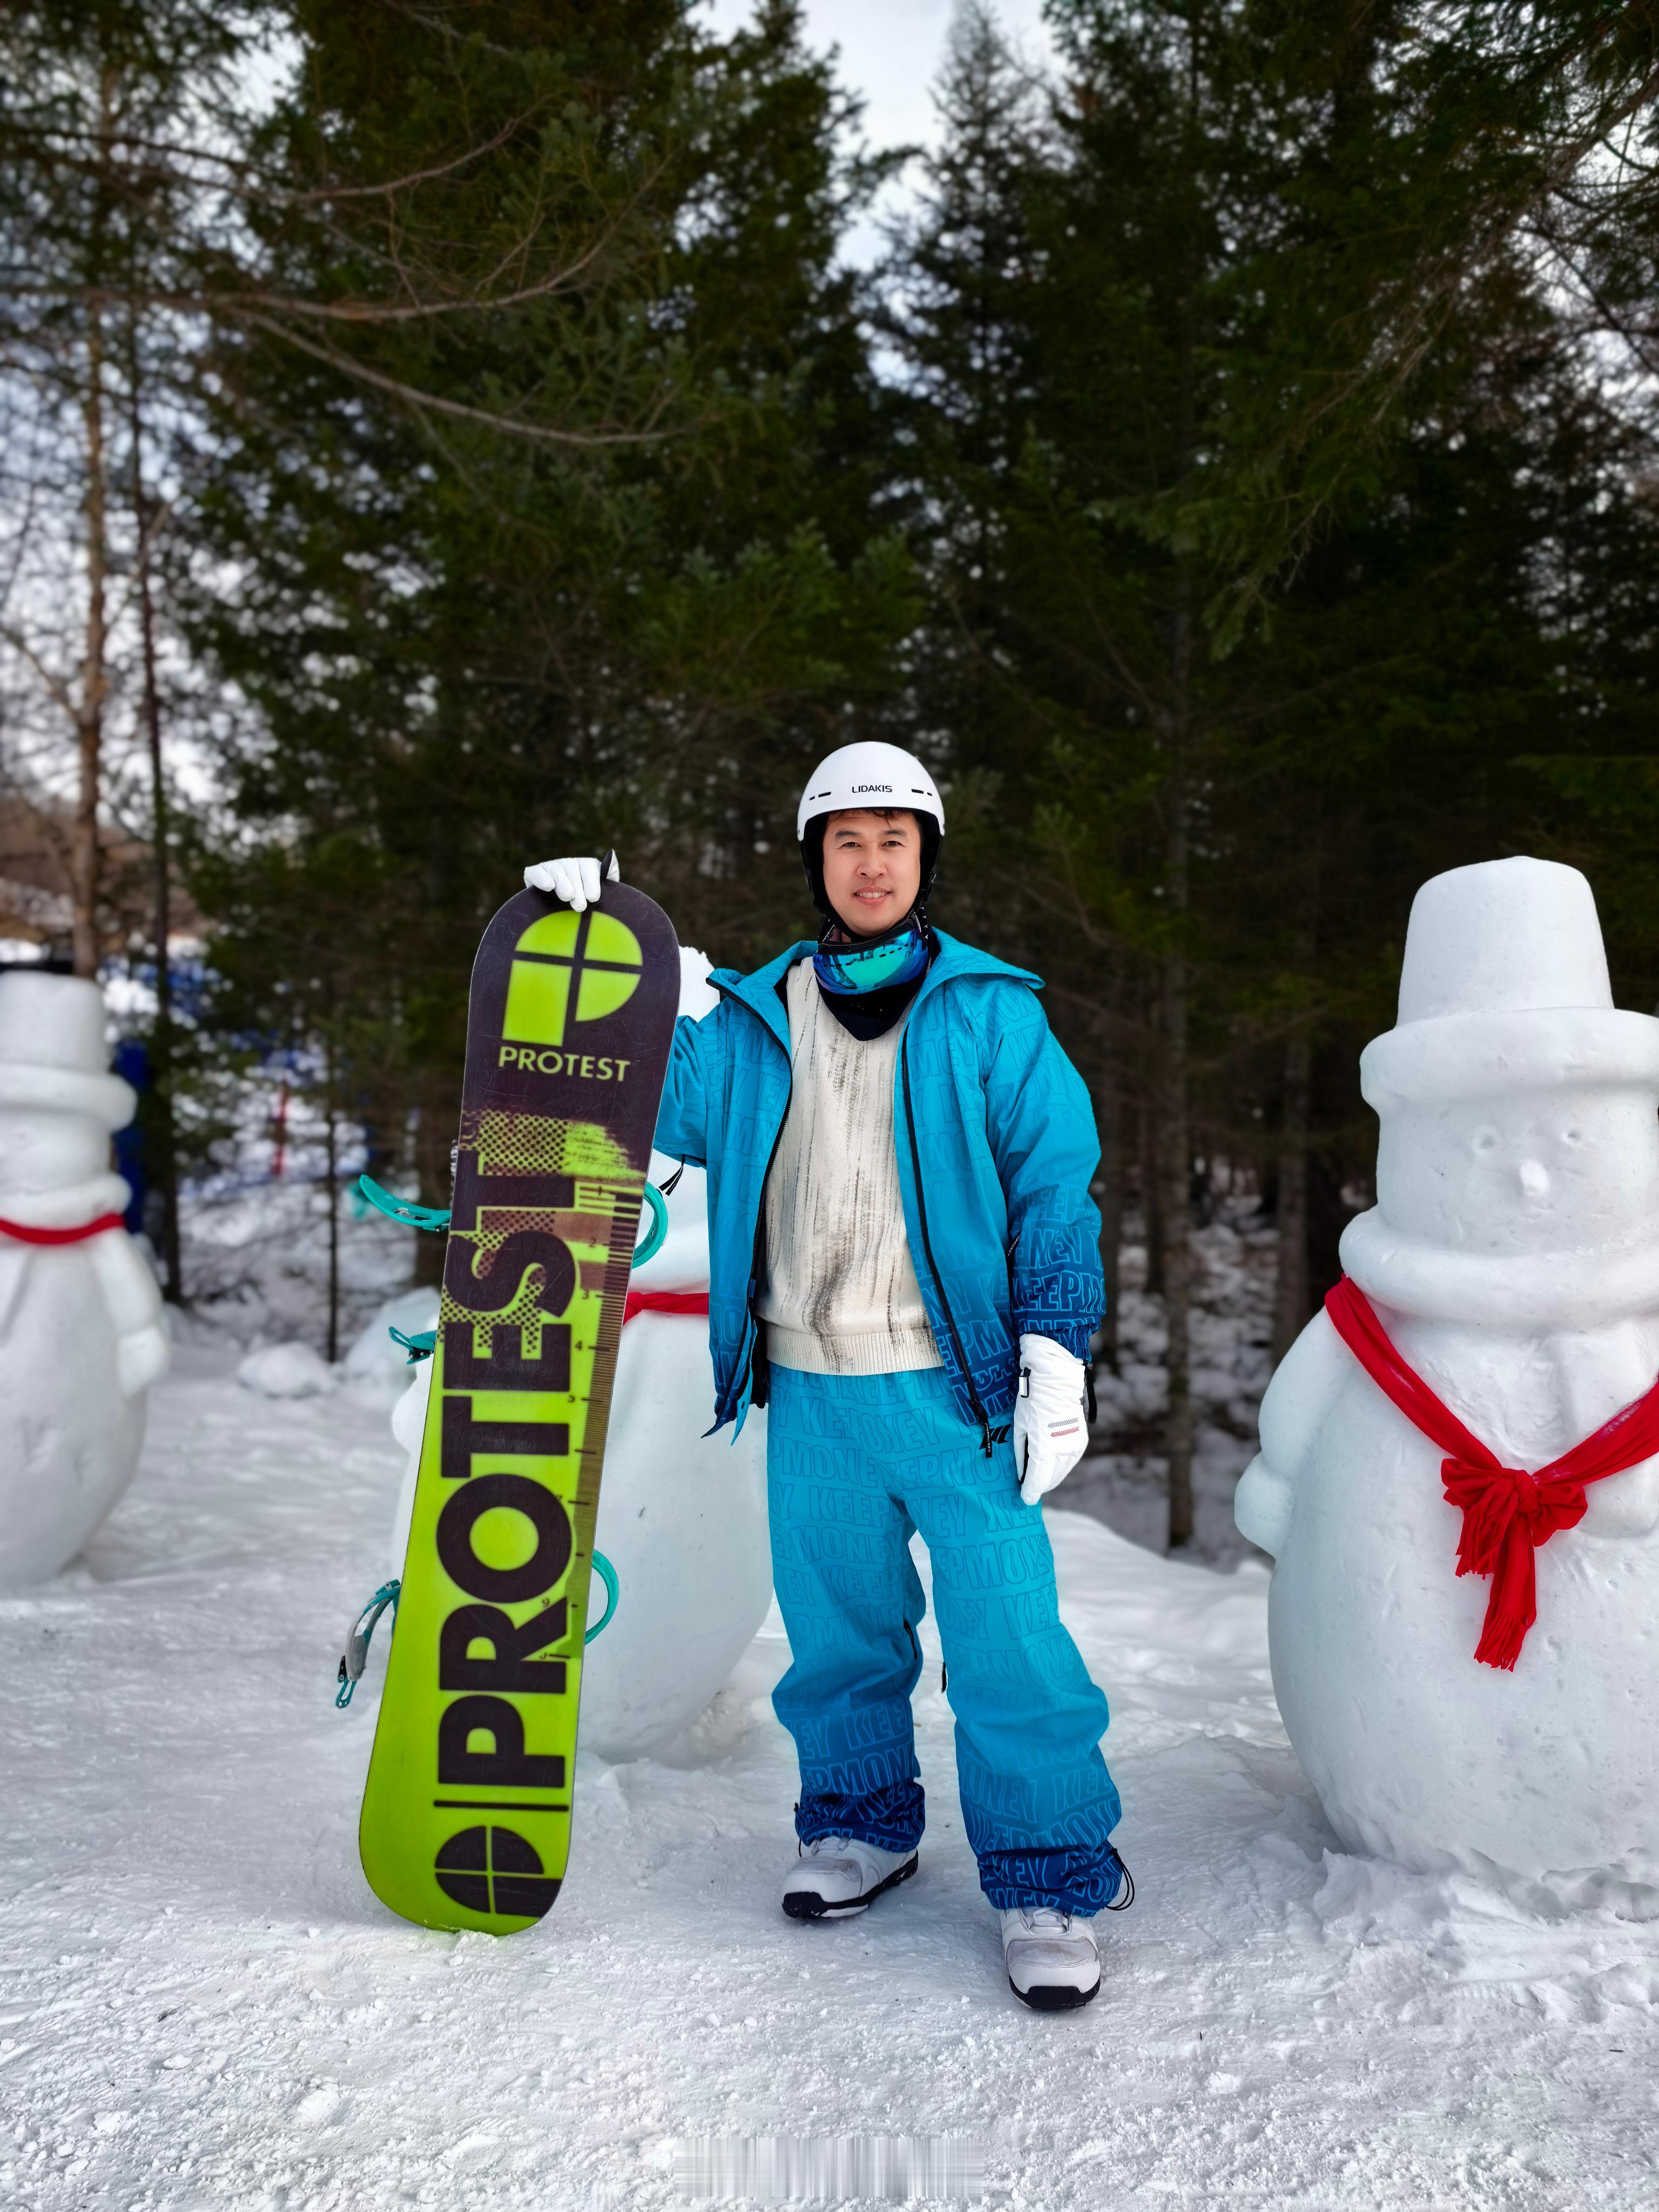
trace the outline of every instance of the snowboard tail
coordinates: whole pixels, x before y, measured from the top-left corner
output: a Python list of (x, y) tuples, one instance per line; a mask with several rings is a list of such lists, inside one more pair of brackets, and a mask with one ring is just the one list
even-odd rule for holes
[(406, 1919), (435, 1928), (507, 1933), (533, 1923), (555, 1901), (568, 1862), (582, 1656), (605, 1429), (638, 1217), (679, 996), (678, 945), (666, 916), (639, 891), (607, 882), (602, 906), (578, 916), (533, 890), (512, 898), (489, 922), (473, 968), (461, 1124), (433, 1377), (397, 1620), (360, 1821), (362, 1864), (377, 1896)]

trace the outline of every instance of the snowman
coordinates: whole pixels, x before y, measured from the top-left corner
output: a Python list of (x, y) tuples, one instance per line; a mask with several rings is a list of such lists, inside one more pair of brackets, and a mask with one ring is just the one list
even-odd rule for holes
[[(702, 1711), (753, 1638), (771, 1602), (771, 1574), (766, 1503), (764, 1413), (751, 1413), (740, 1437), (706, 1437), (715, 1392), (708, 1338), (708, 1261), (705, 1171), (653, 1152), (648, 1176), (666, 1194), (668, 1231), (658, 1251), (631, 1273), (608, 1425), (594, 1546), (615, 1571), (619, 1595), (615, 1611), (582, 1662), (580, 1743), (613, 1762), (643, 1756), (669, 1739)], [(425, 1360), (392, 1413), (393, 1435), (409, 1455), (393, 1534), (393, 1574), (400, 1573), (410, 1522), (432, 1369)], [(717, 1003), (702, 954), (683, 947), (680, 1015), (699, 1019)]]
[(165, 1368), (169, 1352), (155, 1279), (121, 1220), (131, 1194), (109, 1166), (111, 1134), (130, 1122), (137, 1102), (132, 1088), (107, 1072), (102, 995), (90, 981), (20, 969), (0, 975), (0, 1584), (15, 1586), (47, 1578), (64, 1565), (100, 1524), (132, 1478), (143, 1439), (147, 1387)]
[(1350, 1224), (1340, 1248), (1346, 1279), (1276, 1372), (1261, 1409), (1261, 1451), (1240, 1480), (1235, 1515), (1242, 1533), (1274, 1558), (1269, 1631), (1274, 1685), (1288, 1733), (1343, 1844), (1424, 1869), (1486, 1864), (1533, 1876), (1599, 1869), (1659, 1881), (1659, 1020), (1613, 1008), (1593, 895), (1577, 870), (1518, 858), (1451, 871), (1424, 885), (1411, 910), (1395, 1026), (1362, 1054), (1361, 1089), (1381, 1121), (1375, 1207)]

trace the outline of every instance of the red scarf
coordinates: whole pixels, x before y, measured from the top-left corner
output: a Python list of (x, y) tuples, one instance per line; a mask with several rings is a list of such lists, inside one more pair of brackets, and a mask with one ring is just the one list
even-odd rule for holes
[(86, 1240), (111, 1230), (124, 1227), (124, 1217), (118, 1213), (107, 1213), (83, 1224), (64, 1228), (34, 1227), (0, 1218), (0, 1235), (22, 1243), (43, 1246), (62, 1246)]
[(623, 1322), (625, 1326), (639, 1311), (655, 1311), (684, 1315), (708, 1315), (708, 1292), (680, 1292), (630, 1289), (626, 1294)]
[(1445, 1498), (1463, 1512), (1456, 1571), (1493, 1578), (1476, 1659), (1495, 1668), (1512, 1670), (1537, 1611), (1534, 1551), (1559, 1530), (1575, 1527), (1586, 1510), (1585, 1485), (1620, 1473), (1659, 1452), (1659, 1382), (1566, 1454), (1534, 1473), (1505, 1467), (1452, 1413), (1399, 1353), (1364, 1294), (1346, 1276), (1325, 1299), (1326, 1310), (1341, 1338), (1379, 1388), (1422, 1433), (1449, 1455), (1441, 1463)]

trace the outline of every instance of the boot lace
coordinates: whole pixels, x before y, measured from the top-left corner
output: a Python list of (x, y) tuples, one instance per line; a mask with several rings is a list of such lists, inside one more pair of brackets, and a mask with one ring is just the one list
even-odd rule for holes
[(1021, 1921), (1025, 1929), (1034, 1933), (1048, 1933), (1069, 1934), (1073, 1916), (1057, 1908), (1022, 1906), (1019, 1910)]

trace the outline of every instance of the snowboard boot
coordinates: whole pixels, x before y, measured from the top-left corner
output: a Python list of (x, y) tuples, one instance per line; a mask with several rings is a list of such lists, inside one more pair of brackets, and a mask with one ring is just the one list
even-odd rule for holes
[(807, 1920), (848, 1917), (864, 1911), (873, 1899), (916, 1874), (918, 1853), (893, 1852), (845, 1835), (822, 1836), (799, 1846), (798, 1862), (786, 1877), (781, 1902), (786, 1916)]
[(1040, 2011), (1073, 2008), (1087, 2003), (1097, 1995), (1100, 1983), (1099, 1953), (1091, 1920), (1047, 1907), (1020, 1906), (1000, 1913), (1005, 1962), (1011, 1989), (1024, 2003)]

